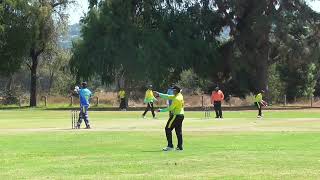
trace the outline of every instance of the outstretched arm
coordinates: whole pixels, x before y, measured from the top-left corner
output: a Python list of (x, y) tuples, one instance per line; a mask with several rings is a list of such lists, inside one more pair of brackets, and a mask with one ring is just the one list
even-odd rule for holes
[(158, 96), (163, 99), (167, 99), (170, 100), (174, 99), (174, 95), (170, 95), (162, 93), (155, 91), (154, 92), (154, 93), (157, 97)]
[(176, 103), (174, 102), (168, 107), (163, 109), (159, 109), (158, 112), (166, 112), (173, 111), (175, 109), (176, 105)]

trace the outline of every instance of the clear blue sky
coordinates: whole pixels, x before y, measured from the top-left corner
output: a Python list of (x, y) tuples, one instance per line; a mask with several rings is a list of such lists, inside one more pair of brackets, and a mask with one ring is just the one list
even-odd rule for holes
[[(78, 23), (80, 19), (83, 15), (83, 14), (87, 12), (88, 8), (88, 0), (76, 0), (77, 2), (78, 3), (70, 7), (68, 11), (70, 16), (69, 19), (69, 24), (73, 24)], [(310, 5), (315, 11), (320, 12), (320, 0), (307, 0), (307, 3), (308, 1)]]

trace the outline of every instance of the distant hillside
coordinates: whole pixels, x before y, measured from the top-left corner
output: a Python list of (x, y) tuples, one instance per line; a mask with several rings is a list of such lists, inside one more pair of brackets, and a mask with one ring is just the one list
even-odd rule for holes
[(72, 45), (72, 41), (76, 39), (80, 38), (80, 32), (81, 28), (80, 24), (74, 24), (69, 26), (68, 33), (65, 35), (60, 37), (59, 43), (62, 48), (67, 49), (71, 49)]

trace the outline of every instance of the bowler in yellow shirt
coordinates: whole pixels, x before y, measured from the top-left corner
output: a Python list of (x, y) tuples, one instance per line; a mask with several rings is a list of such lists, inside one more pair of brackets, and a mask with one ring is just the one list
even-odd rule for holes
[(184, 99), (182, 94), (181, 93), (181, 88), (177, 86), (173, 86), (173, 95), (163, 94), (164, 93), (155, 92), (155, 95), (159, 95), (161, 99), (162, 98), (168, 100), (172, 100), (172, 104), (168, 107), (164, 109), (159, 109), (158, 112), (172, 112), (173, 116), (172, 114), (166, 124), (165, 130), (167, 141), (168, 142), (167, 147), (163, 148), (163, 151), (169, 151), (174, 150), (174, 146), (172, 142), (172, 130), (175, 129), (176, 134), (178, 141), (178, 146), (177, 144), (176, 150), (181, 151), (183, 150), (183, 144), (182, 127), (182, 123), (184, 119)]

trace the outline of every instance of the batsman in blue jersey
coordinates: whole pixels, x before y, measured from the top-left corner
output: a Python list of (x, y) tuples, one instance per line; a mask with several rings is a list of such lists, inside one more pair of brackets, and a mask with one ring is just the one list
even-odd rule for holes
[(91, 128), (90, 126), (88, 114), (88, 109), (90, 105), (89, 100), (92, 95), (91, 91), (87, 88), (87, 84), (86, 82), (82, 82), (81, 87), (78, 91), (79, 96), (80, 100), (80, 111), (79, 118), (77, 124), (77, 128), (80, 128), (81, 123), (83, 118), (86, 125), (86, 129), (90, 129)]

